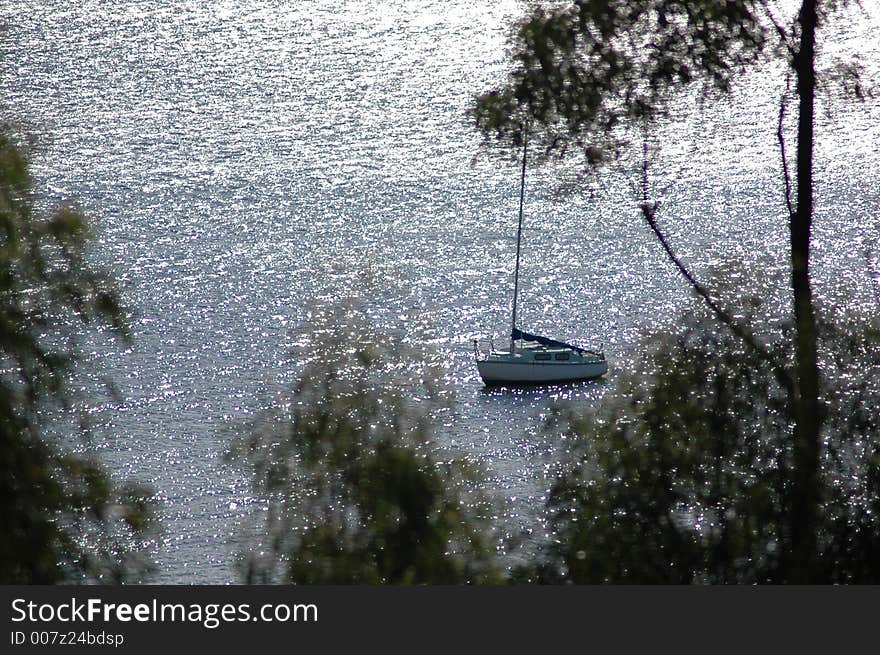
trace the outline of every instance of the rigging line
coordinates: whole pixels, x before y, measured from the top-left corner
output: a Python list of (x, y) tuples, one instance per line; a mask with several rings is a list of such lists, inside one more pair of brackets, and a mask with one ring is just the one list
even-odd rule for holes
[(527, 130), (524, 122), (522, 129), (523, 131), (523, 156), (521, 178), (521, 184), (519, 210), (519, 218), (517, 234), (516, 262), (515, 269), (515, 280), (513, 302), (510, 352), (514, 353), (515, 343), (514, 334), (516, 330), (517, 312), (518, 283), (520, 264), (521, 241), (523, 218), (524, 194), (526, 167), (527, 141)]

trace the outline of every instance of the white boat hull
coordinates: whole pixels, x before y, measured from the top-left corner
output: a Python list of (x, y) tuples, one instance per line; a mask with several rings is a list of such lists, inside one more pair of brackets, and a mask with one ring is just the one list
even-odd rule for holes
[(516, 245), (516, 258), (510, 340), (510, 351), (496, 351), (493, 346), (489, 353), (481, 359), (478, 350), (478, 342), (474, 340), (474, 352), (479, 373), (485, 385), (557, 384), (597, 378), (602, 376), (609, 370), (604, 354), (569, 344), (565, 342), (522, 331), (517, 326), (517, 309), (525, 185), (527, 143), (528, 131), (523, 129), (523, 154), (520, 193), (519, 220)]
[(602, 376), (609, 370), (606, 360), (601, 360), (586, 362), (545, 362), (527, 361), (521, 362), (509, 361), (477, 360), (477, 367), (484, 384), (489, 385), (520, 384), (537, 384), (564, 383), (597, 378)]

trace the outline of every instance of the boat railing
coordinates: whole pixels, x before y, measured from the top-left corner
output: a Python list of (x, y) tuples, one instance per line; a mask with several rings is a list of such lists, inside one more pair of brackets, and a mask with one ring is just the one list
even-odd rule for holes
[(595, 350), (584, 348), (582, 350), (587, 353), (593, 355), (602, 361), (605, 361), (605, 355), (601, 345), (598, 350)]
[(489, 339), (480, 340), (473, 338), (474, 353), (475, 357), (479, 357), (481, 353), (484, 354), (488, 354), (495, 352), (494, 339)]
[(580, 353), (592, 355), (603, 361), (605, 360), (604, 350), (602, 345), (599, 346), (598, 349), (594, 349), (581, 346), (574, 342), (575, 347)]
[[(478, 359), (481, 355), (486, 356), (491, 354), (497, 352), (494, 342), (494, 338), (484, 339), (475, 339), (473, 341), (474, 356)], [(573, 346), (578, 353), (590, 355), (595, 357), (601, 361), (605, 361), (606, 357), (601, 346), (596, 350), (579, 346)]]

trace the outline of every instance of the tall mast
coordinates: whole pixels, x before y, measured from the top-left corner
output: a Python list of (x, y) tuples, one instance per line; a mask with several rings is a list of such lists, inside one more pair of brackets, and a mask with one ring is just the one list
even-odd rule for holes
[(527, 138), (527, 131), (524, 123), (523, 126), (523, 154), (521, 178), (521, 185), (519, 211), (519, 220), (517, 234), (515, 277), (514, 293), (513, 298), (512, 322), (510, 352), (513, 353), (515, 348), (515, 341), (514, 336), (517, 323), (517, 309), (518, 283), (520, 263), (521, 241), (523, 218), (524, 193), (526, 166)]

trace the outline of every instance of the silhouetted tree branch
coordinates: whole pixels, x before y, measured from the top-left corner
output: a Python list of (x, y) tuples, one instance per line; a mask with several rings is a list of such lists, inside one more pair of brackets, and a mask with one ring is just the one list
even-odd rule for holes
[(52, 211), (41, 211), (25, 153), (5, 131), (0, 130), (0, 584), (43, 584), (89, 582), (113, 583), (141, 576), (150, 566), (138, 551), (151, 524), (150, 491), (134, 485), (118, 486), (95, 457), (73, 453), (75, 439), (59, 444), (57, 419), (71, 419), (70, 430), (82, 429), (84, 419), (71, 411), (75, 400), (82, 400), (68, 382), (82, 360), (81, 345), (86, 332), (103, 333), (110, 343), (116, 337), (128, 342), (127, 322), (112, 278), (89, 262), (90, 233), (86, 217), (73, 207), (63, 206)]
[[(513, 46), (514, 66), (506, 85), (477, 99), (474, 115), (485, 136), (506, 142), (515, 141), (514, 127), (526, 116), (533, 118), (546, 143), (569, 144), (586, 154), (589, 166), (602, 162), (601, 151), (620, 152), (620, 129), (664, 118), (670, 99), (697, 80), (707, 88), (729, 91), (734, 73), (766, 57), (768, 33), (775, 33), (781, 41), (771, 52), (783, 54), (798, 99), (796, 165), (792, 186), (783, 131), (787, 98), (783, 96), (776, 133), (782, 150), (790, 242), (790, 283), (793, 312), (793, 383), (788, 386), (795, 409), (794, 418), (786, 528), (780, 536), (785, 580), (807, 582), (819, 566), (815, 528), (820, 512), (819, 458), (823, 414), (815, 312), (810, 277), (811, 231), (813, 216), (813, 161), (816, 84), (816, 41), (820, 18), (825, 25), (833, 9), (850, 4), (845, 0), (801, 0), (789, 33), (764, 0), (576, 0), (570, 3), (536, 8), (518, 24)], [(867, 97), (856, 66), (844, 66), (843, 84), (858, 97)], [(665, 252), (695, 289), (702, 288), (662, 239)], [(654, 207), (643, 201), (642, 214), (659, 239)], [(725, 314), (716, 303), (713, 311), (723, 322)]]
[(789, 170), (784, 131), (784, 121), (786, 113), (787, 103), (787, 98), (790, 88), (790, 75), (786, 75), (786, 87), (781, 97), (778, 117), (777, 134), (777, 139), (779, 144), (783, 175), (785, 201), (788, 212), (788, 219), (791, 220), (794, 213), (794, 209), (792, 197), (791, 179)]
[(874, 249), (872, 246), (865, 249), (864, 254), (865, 260), (875, 299), (879, 309), (880, 307), (880, 275), (873, 261)]
[(689, 284), (694, 291), (700, 296), (716, 317), (772, 368), (781, 385), (789, 391), (793, 391), (794, 383), (784, 364), (771, 352), (757, 341), (749, 329), (734, 319), (732, 315), (723, 309), (704, 285), (700, 283), (674, 251), (665, 235), (657, 223), (656, 214), (660, 204), (649, 200), (649, 164), (647, 130), (644, 131), (642, 147), (641, 188), (641, 202), (640, 207), (643, 218), (661, 245), (667, 257)]

